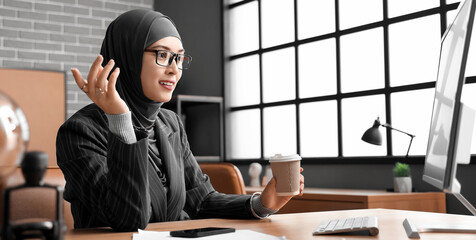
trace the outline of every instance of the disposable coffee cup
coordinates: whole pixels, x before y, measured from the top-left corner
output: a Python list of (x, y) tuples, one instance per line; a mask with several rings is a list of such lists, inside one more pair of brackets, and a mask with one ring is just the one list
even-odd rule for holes
[(280, 154), (277, 154), (272, 157), (270, 157), (269, 161), (271, 166), (272, 172), (276, 180), (276, 190), (278, 196), (286, 196), (295, 195), (299, 194), (300, 190), (300, 165), (301, 157), (297, 154), (284, 156)]

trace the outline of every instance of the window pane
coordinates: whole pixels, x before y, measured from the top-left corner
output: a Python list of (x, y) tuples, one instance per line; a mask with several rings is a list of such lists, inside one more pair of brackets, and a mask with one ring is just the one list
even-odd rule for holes
[(229, 91), (230, 95), (230, 104), (232, 107), (237, 106), (250, 105), (255, 104), (259, 104), (260, 100), (260, 92), (259, 57), (258, 55), (254, 55), (248, 57), (237, 59), (230, 62), (230, 87)]
[(336, 31), (335, 30), (335, 0), (297, 0), (298, 14), (298, 38), (303, 39), (324, 34)]
[[(392, 114), (392, 127), (417, 136), (413, 140), (409, 154), (410, 155), (425, 155), (426, 153), (429, 133), (434, 93), (434, 88), (429, 89), (395, 93), (391, 95)], [(392, 143), (393, 155), (406, 155), (411, 138), (407, 135), (396, 131), (392, 131)]]
[(447, 14), (447, 27), (451, 24), (452, 24), (456, 16), (457, 12), (456, 10), (450, 10), (452, 11), (448, 11)]
[(449, 4), (459, 2), (462, 0), (446, 0), (446, 3)]
[(231, 55), (235, 55), (241, 53), (258, 49), (259, 45), (259, 33), (258, 26), (259, 28), (258, 13), (258, 2), (251, 2), (246, 4), (236, 7), (230, 10), (229, 15), (230, 19), (229, 32), (229, 44), (230, 42), (229, 50)]
[(301, 152), (302, 157), (338, 157), (338, 141), (337, 118), (337, 106), (336, 101), (326, 101), (324, 102), (305, 103), (300, 105), (300, 130)]
[[(470, 47), (467, 60), (466, 67), (465, 75), (468, 76), (476, 76), (476, 33), (476, 29), (473, 29), (472, 35), (470, 43)], [(476, 26), (476, 24), (472, 26)]]
[(440, 3), (439, 2), (441, 1), (437, 0), (417, 0), (419, 1), (411, 0), (388, 0), (388, 15), (390, 18), (393, 17), (407, 14), (420, 11), (431, 8), (438, 7)]
[(261, 152), (260, 113), (260, 109), (255, 109), (251, 110), (247, 110), (232, 112), (229, 114), (230, 124), (228, 134), (229, 138), (228, 145), (229, 154), (230, 158), (236, 159), (257, 158), (261, 158)]
[(380, 88), (384, 88), (384, 63), (383, 40), (383, 33), (382, 28), (378, 28), (352, 34), (346, 35), (341, 38), (341, 70), (342, 92), (348, 92), (357, 91)]
[(324, 40), (307, 44), (301, 45), (298, 47), (299, 53), (299, 98), (336, 94), (336, 57), (335, 40), (333, 37), (332, 39)]
[(297, 153), (296, 140), (296, 109), (295, 105), (284, 105), (286, 106), (271, 107), (263, 109), (264, 127), (264, 151), (265, 159), (275, 154), (280, 153), (284, 155), (293, 154)]
[(261, 0), (262, 22), (262, 47), (264, 48), (281, 44), (294, 41), (294, 0)]
[(339, 0), (339, 18), (340, 24), (339, 29), (345, 29), (362, 25), (374, 22), (382, 21), (383, 17), (383, 9), (382, 0)]
[[(476, 76), (476, 29), (476, 24), (473, 23), (472, 36), (471, 34), (470, 46), (468, 54), (468, 57), (466, 65), (466, 70), (465, 75), (468, 76)], [(456, 14), (456, 11), (451, 11), (455, 14)], [(455, 15), (453, 15), (453, 20), (455, 16)], [(476, 141), (476, 139), (473, 140)]]
[(389, 32), (390, 72), (390, 82), (392, 86), (397, 86), (424, 82), (435, 81), (437, 73), (441, 36), (440, 29), (440, 20), (439, 15), (433, 15), (431, 16), (389, 25)]
[(295, 59), (294, 48), (288, 48), (266, 53), (263, 54), (262, 59), (263, 83), (263, 101), (268, 102), (295, 99)]
[[(476, 84), (472, 83), (474, 84), (468, 84), (464, 85), (462, 95), (462, 102), (474, 110), (476, 110), (476, 101), (474, 101), (474, 96), (476, 96)], [(471, 154), (476, 154), (476, 121), (473, 126), (472, 142), (471, 147)]]
[(228, 0), (228, 3), (231, 4), (232, 4), (243, 1), (244, 0)]
[(360, 97), (344, 99), (342, 101), (342, 125), (343, 134), (342, 138), (343, 146), (343, 156), (372, 156), (385, 155), (387, 154), (386, 147), (386, 133), (384, 129), (380, 128), (379, 129), (382, 135), (382, 145), (380, 146), (370, 144), (361, 140), (361, 138), (365, 131), (372, 126), (377, 117), (379, 117), (381, 123), (386, 123), (385, 114), (385, 99), (383, 95), (378, 95), (374, 96)]

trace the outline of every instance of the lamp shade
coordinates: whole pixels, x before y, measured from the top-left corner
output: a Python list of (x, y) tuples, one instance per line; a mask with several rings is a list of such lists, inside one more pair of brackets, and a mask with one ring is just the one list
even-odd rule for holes
[(376, 145), (382, 145), (382, 136), (379, 130), (380, 123), (378, 119), (374, 121), (374, 123), (372, 127), (365, 131), (361, 139), (366, 142)]

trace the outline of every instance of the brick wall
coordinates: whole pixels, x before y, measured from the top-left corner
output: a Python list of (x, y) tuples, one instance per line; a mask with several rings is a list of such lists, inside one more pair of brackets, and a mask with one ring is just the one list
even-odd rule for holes
[(112, 20), (125, 11), (138, 8), (153, 9), (153, 0), (24, 0), (0, 0), (0, 68), (7, 68), (34, 69), (42, 70), (65, 71), (66, 77), (67, 117), (92, 101), (77, 87), (70, 71), (70, 67), (77, 67), (81, 72), (86, 77), (91, 63), (99, 53), (106, 28)]

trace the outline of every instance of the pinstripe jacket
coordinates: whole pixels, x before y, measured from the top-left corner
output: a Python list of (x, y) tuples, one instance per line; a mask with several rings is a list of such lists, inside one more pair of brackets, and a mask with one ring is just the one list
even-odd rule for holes
[(166, 109), (161, 109), (156, 120), (155, 128), (158, 147), (165, 166), (169, 190), (166, 192), (157, 174), (148, 159), (148, 144), (147, 133), (143, 131), (136, 131), (137, 143), (126, 144), (109, 131), (107, 119), (103, 111), (94, 104), (90, 104), (73, 115), (59, 129), (56, 143), (58, 164), (64, 174), (66, 182), (64, 197), (71, 205), (75, 228), (109, 226), (118, 231), (135, 231), (139, 228), (144, 229), (149, 222), (173, 221), (191, 218), (253, 218), (250, 207), (250, 195), (227, 195), (215, 192), (207, 176), (202, 173), (190, 149), (183, 126), (176, 114)]

